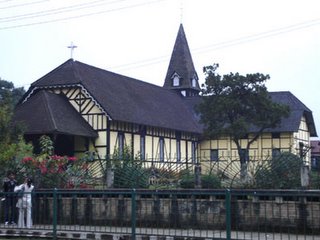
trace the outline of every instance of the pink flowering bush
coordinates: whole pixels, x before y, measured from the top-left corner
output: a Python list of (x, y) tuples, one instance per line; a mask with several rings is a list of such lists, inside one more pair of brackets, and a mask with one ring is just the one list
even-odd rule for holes
[[(25, 175), (33, 176), (36, 187), (41, 188), (51, 188), (55, 187), (60, 188), (83, 188), (88, 186), (88, 184), (91, 184), (93, 179), (90, 173), (89, 166), (85, 157), (79, 159), (73, 156), (72, 157), (64, 156), (53, 155), (51, 149), (50, 138), (46, 136), (42, 136), (40, 140), (40, 144), (42, 140), (42, 151), (40, 155), (33, 157), (24, 157), (21, 161), (22, 166), (22, 170)], [(45, 141), (45, 147), (43, 147), (44, 143)]]

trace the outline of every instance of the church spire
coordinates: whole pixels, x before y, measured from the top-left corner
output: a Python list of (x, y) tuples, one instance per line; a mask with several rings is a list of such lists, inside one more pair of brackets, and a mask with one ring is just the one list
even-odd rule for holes
[(171, 57), (163, 87), (174, 90), (180, 93), (184, 96), (194, 96), (199, 94), (200, 90), (197, 73), (196, 73), (190, 51), (185, 34), (184, 29), (181, 23), (179, 29), (177, 36), (174, 47)]

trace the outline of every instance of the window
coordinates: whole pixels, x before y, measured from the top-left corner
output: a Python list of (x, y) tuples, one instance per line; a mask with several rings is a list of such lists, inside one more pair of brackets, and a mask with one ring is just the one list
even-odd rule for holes
[(213, 161), (218, 161), (219, 159), (219, 154), (218, 149), (211, 149), (210, 152), (210, 160)]
[(140, 156), (141, 160), (145, 160), (145, 135), (141, 135), (140, 140)]
[(315, 170), (319, 171), (320, 169), (320, 157), (318, 156), (314, 157), (311, 159), (311, 166), (313, 170)]
[(145, 160), (145, 141), (146, 131), (146, 127), (141, 125), (139, 128), (140, 138), (140, 158), (141, 160)]
[(279, 156), (281, 152), (280, 149), (281, 148), (273, 148), (272, 151), (272, 158)]
[(178, 75), (175, 75), (173, 78), (173, 86), (179, 86), (180, 84), (180, 80)]
[(196, 83), (197, 81), (194, 77), (192, 80), (192, 87), (196, 87)]
[(163, 162), (164, 160), (164, 140), (165, 139), (161, 138), (159, 140), (159, 153), (160, 161)]
[(124, 134), (123, 132), (119, 132), (118, 135), (118, 148), (120, 157), (122, 157), (122, 155), (124, 151)]
[(177, 158), (177, 162), (180, 162), (181, 160), (181, 144), (180, 140), (177, 140), (176, 145), (176, 150)]
[(276, 138), (279, 139), (280, 137), (280, 133), (276, 132), (273, 132), (272, 134), (272, 138)]
[(197, 144), (194, 140), (192, 143), (192, 150), (191, 148), (192, 154), (191, 152), (192, 156), (191, 155), (192, 158), (192, 162), (195, 163), (196, 161), (196, 154)]
[(303, 142), (299, 142), (299, 154), (300, 158), (304, 158), (306, 154), (304, 146), (304, 143)]

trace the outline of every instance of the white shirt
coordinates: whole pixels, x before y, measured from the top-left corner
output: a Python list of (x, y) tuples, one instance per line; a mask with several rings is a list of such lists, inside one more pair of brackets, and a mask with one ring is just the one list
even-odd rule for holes
[(24, 183), (24, 184), (19, 185), (15, 187), (14, 192), (16, 192), (20, 190), (24, 187), (24, 193), (22, 199), (22, 201), (27, 203), (27, 205), (31, 207), (32, 202), (32, 198), (31, 193), (33, 191), (34, 187), (31, 183), (30, 187), (29, 188), (28, 184)]

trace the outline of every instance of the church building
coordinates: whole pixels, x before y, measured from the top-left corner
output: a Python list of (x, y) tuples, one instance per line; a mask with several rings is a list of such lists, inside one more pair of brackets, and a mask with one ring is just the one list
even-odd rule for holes
[[(199, 121), (199, 117), (194, 110), (194, 106), (201, 101), (199, 79), (195, 69), (182, 23), (177, 35), (163, 87), (158, 86), (92, 66), (72, 59), (68, 60), (38, 80), (33, 82), (16, 109), (14, 120), (23, 122), (26, 127), (25, 140), (33, 142), (36, 147), (37, 138), (45, 134), (51, 136), (55, 144), (55, 154), (62, 155), (80, 155), (88, 151), (96, 152), (96, 158), (105, 159), (111, 156), (116, 151), (122, 152), (127, 145), (133, 156), (137, 156), (142, 160), (148, 161), (159, 164), (164, 163), (178, 164), (183, 163), (216, 163), (223, 160), (236, 159), (237, 155), (236, 147), (228, 137), (217, 139), (206, 140), (202, 138), (204, 129)], [(310, 145), (310, 137), (317, 135), (311, 111), (290, 92), (270, 92), (273, 101), (290, 105), (291, 113), (278, 128), (267, 131), (254, 143), (250, 152), (250, 158), (260, 159), (270, 157), (274, 152), (283, 151), (299, 152), (299, 144)], [(243, 139), (244, 145), (249, 139)]]

